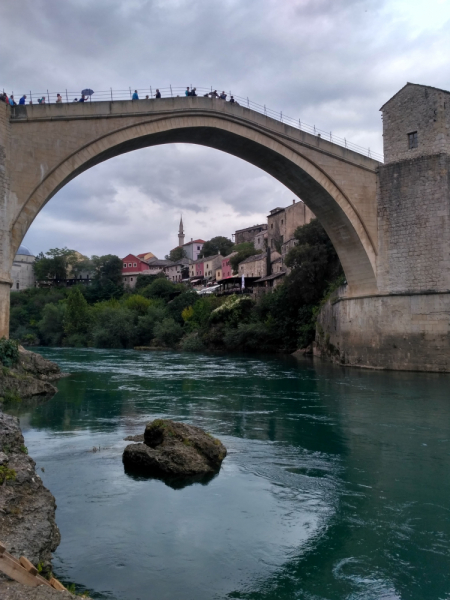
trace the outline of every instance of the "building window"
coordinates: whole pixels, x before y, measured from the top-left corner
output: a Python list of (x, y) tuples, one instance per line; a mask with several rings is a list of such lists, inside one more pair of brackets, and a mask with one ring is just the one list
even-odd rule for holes
[(127, 264), (125, 262), (123, 265), (123, 268), (127, 268)]
[(200, 246), (197, 246), (197, 250), (200, 250), (201, 249)]
[(130, 281), (132, 282), (133, 281), (133, 277), (130, 277)]
[(281, 224), (283, 224), (283, 222), (285, 221), (281, 220)]
[(136, 267), (137, 267), (137, 263), (133, 263), (133, 266)]
[(130, 267), (132, 267), (132, 263), (128, 263), (128, 267), (132, 268)]
[(409, 149), (413, 149), (418, 147), (418, 134), (416, 130), (415, 132), (408, 133), (408, 145)]
[(19, 289), (20, 287), (20, 286), (19, 282), (16, 282), (16, 289)]
[(271, 225), (271, 229), (273, 229), (273, 222)]
[(125, 276), (124, 281), (127, 281), (127, 277), (126, 278)]

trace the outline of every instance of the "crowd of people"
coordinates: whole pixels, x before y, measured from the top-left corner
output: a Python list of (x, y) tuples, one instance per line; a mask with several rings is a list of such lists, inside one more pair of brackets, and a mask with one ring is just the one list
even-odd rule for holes
[[(0, 101), (15, 107), (17, 104), (12, 93), (9, 97), (5, 92), (0, 94)], [(224, 90), (219, 94), (216, 90), (204, 94), (204, 97), (217, 98), (226, 101), (227, 99), (227, 95)], [(196, 87), (191, 87), (188, 86), (185, 91), (185, 96), (198, 96), (196, 89)], [(74, 98), (73, 102), (80, 102), (82, 103), (88, 101), (88, 97), (83, 93), (80, 98)], [(27, 95), (24, 94), (20, 99), (18, 103), (20, 105), (26, 105)], [(138, 92), (136, 89), (132, 95), (132, 101), (139, 100)], [(38, 104), (45, 104), (46, 100), (45, 95), (37, 99)], [(61, 94), (57, 92), (56, 103), (61, 103), (63, 102)], [(157, 99), (162, 97), (159, 89), (156, 89), (155, 98)], [(234, 98), (233, 95), (230, 95), (230, 103), (239, 104)], [(144, 99), (148, 100), (151, 98), (147, 94)], [(33, 104), (32, 100), (30, 99), (29, 104)]]

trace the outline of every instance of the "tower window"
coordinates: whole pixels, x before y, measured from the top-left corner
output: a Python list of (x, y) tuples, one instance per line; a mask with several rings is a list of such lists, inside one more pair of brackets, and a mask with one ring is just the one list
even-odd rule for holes
[(415, 132), (408, 133), (408, 145), (409, 149), (413, 149), (418, 147), (418, 134), (416, 130)]

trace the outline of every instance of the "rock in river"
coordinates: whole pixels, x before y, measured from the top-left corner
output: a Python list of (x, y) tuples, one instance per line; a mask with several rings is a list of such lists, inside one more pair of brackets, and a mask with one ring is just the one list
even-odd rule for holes
[(142, 472), (147, 475), (161, 478), (168, 477), (189, 477), (201, 475), (212, 475), (219, 471), (221, 464), (227, 453), (226, 449), (220, 441), (198, 427), (170, 420), (158, 419), (147, 424), (144, 434), (144, 443), (128, 444), (123, 453), (123, 462), (126, 468)]

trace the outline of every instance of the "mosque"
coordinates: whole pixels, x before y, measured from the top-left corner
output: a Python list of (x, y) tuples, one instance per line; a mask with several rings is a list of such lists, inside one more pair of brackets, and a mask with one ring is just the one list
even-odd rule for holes
[(14, 260), (11, 272), (12, 284), (11, 291), (19, 291), (27, 289), (31, 287), (35, 287), (35, 277), (33, 264), (37, 258), (31, 253), (29, 249), (22, 245), (19, 248)]

